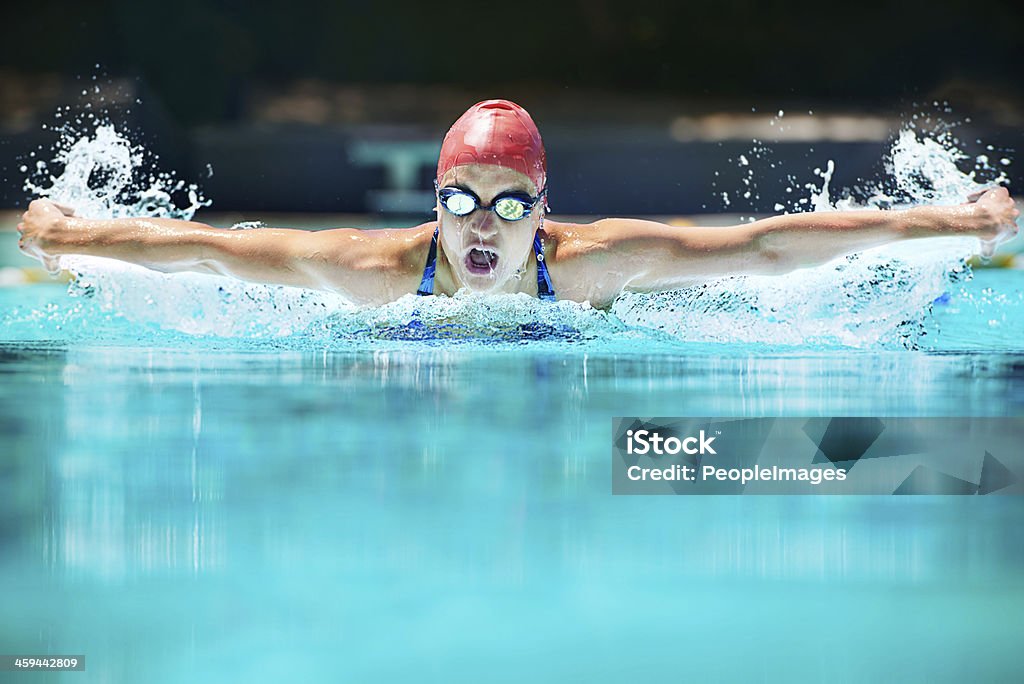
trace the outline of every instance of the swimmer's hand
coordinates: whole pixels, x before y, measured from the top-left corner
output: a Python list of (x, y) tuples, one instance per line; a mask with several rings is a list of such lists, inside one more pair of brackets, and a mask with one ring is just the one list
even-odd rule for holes
[(1018, 227), (1016, 221), (1020, 213), (1005, 187), (996, 187), (974, 193), (968, 197), (968, 202), (960, 206), (970, 208), (973, 212), (975, 223), (972, 232), (984, 241), (996, 240), (1000, 242), (1011, 238), (1018, 233)]
[(45, 199), (37, 199), (32, 201), (17, 227), (20, 236), (19, 249), (28, 256), (39, 260), (51, 275), (56, 275), (60, 270), (59, 256), (57, 248), (68, 229), (67, 219), (75, 214), (72, 208)]

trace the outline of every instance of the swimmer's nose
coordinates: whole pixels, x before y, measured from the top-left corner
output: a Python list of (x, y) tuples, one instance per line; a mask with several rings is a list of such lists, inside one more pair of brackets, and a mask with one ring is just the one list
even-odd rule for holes
[(492, 212), (487, 212), (482, 212), (483, 216), (474, 227), (477, 234), (484, 239), (492, 237), (498, 233), (498, 217)]

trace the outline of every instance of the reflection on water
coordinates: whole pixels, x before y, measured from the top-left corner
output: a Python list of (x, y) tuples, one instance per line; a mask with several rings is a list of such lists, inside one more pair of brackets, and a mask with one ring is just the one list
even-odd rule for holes
[[(1024, 551), (1018, 540), (1024, 507), (1016, 497), (610, 497), (610, 429), (614, 415), (1020, 415), (1024, 401), (1024, 369), (1018, 357), (892, 354), (620, 356), (430, 349), (341, 353), (218, 354), (154, 349), (6, 348), (0, 349), (4, 461), (0, 580), (11, 590), (0, 639), (12, 651), (84, 652), (94, 681), (201, 681), (408, 677), (444, 681), (497, 665), (493, 680), (522, 681), (539, 662), (559, 677), (627, 678), (641, 655), (653, 673), (675, 673), (678, 643), (683, 636), (695, 651), (687, 671), (703, 681), (732, 681), (785, 672), (796, 678), (884, 679), (895, 673), (907, 681), (952, 681), (972, 671), (996, 680), (1013, 666), (1023, 604)], [(823, 647), (847, 653), (852, 629), (864, 649), (886, 650), (897, 639), (915, 666), (848, 657), (803, 658), (809, 628)], [(736, 658), (736, 639), (743, 641), (746, 658)]]

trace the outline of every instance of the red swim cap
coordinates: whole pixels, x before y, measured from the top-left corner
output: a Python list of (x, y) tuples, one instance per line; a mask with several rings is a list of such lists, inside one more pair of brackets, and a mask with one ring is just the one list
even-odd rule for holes
[(535, 183), (537, 192), (546, 186), (546, 156), (540, 134), (530, 115), (522, 107), (508, 100), (495, 99), (480, 102), (469, 108), (453, 125), (445, 136), (440, 153), (437, 171), (438, 183), (448, 170), (459, 165), (474, 163), (496, 165), (512, 169), (525, 175)]

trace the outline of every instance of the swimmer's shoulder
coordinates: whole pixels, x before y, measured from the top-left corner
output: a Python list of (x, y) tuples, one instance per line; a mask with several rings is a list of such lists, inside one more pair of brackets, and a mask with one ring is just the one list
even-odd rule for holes
[(433, 221), (408, 228), (354, 229), (342, 229), (335, 231), (325, 231), (325, 236), (331, 240), (332, 249), (349, 261), (359, 262), (358, 270), (371, 270), (394, 273), (398, 275), (416, 273), (417, 277), (422, 273), (437, 222)]
[(415, 291), (419, 285), (423, 274), (437, 222), (431, 221), (411, 228), (393, 229), (382, 229), (375, 231), (375, 241), (379, 247), (379, 253), (384, 262), (379, 266), (390, 275), (390, 280), (397, 291)]
[(623, 288), (620, 275), (609, 261), (609, 234), (606, 226), (600, 221), (589, 223), (571, 223), (545, 220), (543, 239), (545, 256), (558, 298), (590, 303), (596, 308), (607, 308)]
[(435, 220), (409, 228), (359, 229), (346, 228), (309, 234), (314, 240), (305, 251), (335, 266), (326, 278), (334, 289), (348, 293), (361, 303), (380, 304), (390, 301), (404, 293), (415, 292), (420, 283), (436, 224)]
[(551, 264), (560, 263), (564, 265), (570, 264), (601, 248), (603, 237), (599, 222), (585, 224), (545, 220), (542, 232), (542, 237), (546, 260)]
[(411, 228), (395, 229), (380, 229), (380, 234), (382, 249), (391, 259), (391, 267), (398, 272), (416, 276), (417, 282), (422, 274), (434, 233), (437, 227), (437, 221), (430, 221)]

